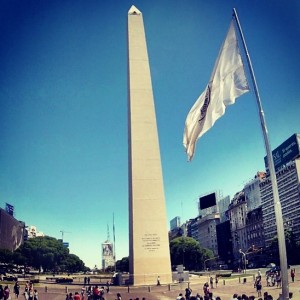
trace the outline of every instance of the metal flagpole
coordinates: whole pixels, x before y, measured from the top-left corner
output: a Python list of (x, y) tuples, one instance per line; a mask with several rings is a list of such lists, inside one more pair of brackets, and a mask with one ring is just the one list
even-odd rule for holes
[(116, 273), (116, 256), (115, 241), (115, 229), (114, 216), (114, 212), (113, 214), (113, 246), (114, 254), (113, 252), (114, 260), (114, 270)]
[(249, 68), (258, 107), (261, 126), (264, 138), (264, 141), (266, 150), (269, 169), (272, 186), (275, 216), (277, 229), (279, 251), (281, 272), (282, 284), (282, 293), (281, 300), (289, 300), (289, 288), (288, 279), (287, 262), (284, 229), (282, 213), (277, 184), (276, 175), (268, 134), (264, 113), (261, 102), (256, 81), (252, 65), (243, 34), (237, 14), (237, 13), (234, 7), (233, 12), (233, 16), (236, 21), (237, 27), (238, 27), (242, 42), (245, 52)]

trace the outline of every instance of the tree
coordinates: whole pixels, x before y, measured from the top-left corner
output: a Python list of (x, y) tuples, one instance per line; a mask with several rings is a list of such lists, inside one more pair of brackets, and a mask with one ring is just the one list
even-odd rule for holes
[[(294, 234), (291, 230), (286, 230), (284, 231), (285, 237), (286, 248), (287, 258), (287, 263), (292, 265), (299, 264), (300, 262), (300, 258), (298, 254), (300, 250), (300, 243), (296, 241)], [(278, 239), (277, 234), (272, 240), (271, 244), (270, 245), (267, 250), (267, 251), (273, 259), (272, 262), (278, 263), (279, 265), (279, 256)]]
[(9, 251), (5, 250), (0, 250), (0, 262), (8, 262), (20, 265), (21, 264), (25, 266), (25, 269), (28, 266), (41, 270), (41, 268), (45, 271), (55, 271), (53, 272), (61, 271), (72, 272), (85, 271), (86, 269), (82, 260), (81, 260), (75, 255), (69, 253), (69, 249), (65, 247), (61, 241), (51, 237), (46, 236), (44, 237), (38, 237), (30, 239), (24, 242), (24, 244), (20, 247), (13, 253)]
[(129, 257), (123, 257), (122, 259), (117, 261), (116, 264), (116, 270), (119, 272), (129, 272)]
[(195, 239), (188, 237), (179, 237), (170, 241), (170, 247), (171, 263), (173, 266), (182, 264), (188, 270), (198, 270), (203, 269), (205, 260), (213, 257), (214, 256), (212, 251), (208, 249), (202, 247)]

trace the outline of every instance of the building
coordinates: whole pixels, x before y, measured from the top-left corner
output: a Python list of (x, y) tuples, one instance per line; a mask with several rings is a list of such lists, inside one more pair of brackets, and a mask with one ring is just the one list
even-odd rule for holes
[(180, 219), (180, 217), (176, 216), (178, 217), (173, 218), (170, 222), (169, 240), (171, 240), (175, 238), (180, 237), (184, 235), (184, 228), (182, 228), (186, 226), (181, 226)]
[(36, 226), (30, 225), (32, 226), (26, 226), (25, 229), (25, 239), (32, 238), (40, 237), (44, 237), (45, 236), (43, 232), (40, 232), (38, 231)]
[(222, 261), (229, 266), (232, 266), (233, 260), (233, 249), (232, 242), (233, 244), (232, 238), (230, 225), (230, 221), (228, 219), (227, 221), (220, 223), (216, 225), (217, 240), (218, 246), (218, 250), (219, 260)]
[[(272, 152), (276, 174), (277, 183), (280, 202), (281, 203), (282, 215), (285, 228), (292, 231), (297, 242), (300, 241), (300, 164), (300, 134), (294, 134), (290, 137), (274, 150)], [(263, 223), (265, 234), (265, 242), (267, 247), (271, 245), (272, 240), (277, 234), (277, 228), (275, 219), (274, 202), (271, 181), (268, 173), (267, 176), (260, 184), (263, 218)], [(268, 166), (266, 156), (265, 158), (266, 168), (268, 172)]]
[(220, 221), (220, 214), (218, 213), (212, 213), (198, 219), (197, 226), (198, 224), (198, 237), (197, 239), (202, 247), (212, 250), (214, 254), (214, 256), (218, 256), (217, 230), (216, 228)]
[(4, 209), (0, 208), (0, 241), (1, 249), (7, 249), (11, 251), (14, 251), (22, 245), (24, 241), (24, 237), (25, 223), (19, 221), (6, 211)]
[(247, 239), (246, 222), (247, 208), (247, 204), (244, 191), (241, 191), (236, 193), (231, 202), (228, 208), (228, 214), (230, 222), (230, 226), (232, 235), (233, 255), (235, 260), (239, 260), (241, 255), (240, 254), (240, 248), (242, 251), (248, 247)]
[[(300, 241), (300, 193), (299, 189), (300, 183), (299, 179), (300, 177), (300, 159), (296, 159), (287, 164), (276, 173), (277, 182), (280, 202), (281, 204), (283, 221), (286, 229), (292, 230), (294, 236), (297, 241)], [(262, 197), (263, 223), (265, 234), (265, 240), (266, 246), (270, 246), (272, 240), (277, 234), (277, 229), (275, 217), (274, 204), (271, 182), (269, 175), (260, 185)]]

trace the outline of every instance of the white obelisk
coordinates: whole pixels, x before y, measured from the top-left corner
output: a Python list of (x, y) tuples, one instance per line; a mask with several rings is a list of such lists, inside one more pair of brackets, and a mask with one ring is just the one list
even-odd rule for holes
[(131, 283), (135, 285), (156, 284), (158, 280), (163, 284), (172, 282), (169, 245), (162, 171), (158, 136), (155, 111), (149, 63), (144, 29), (142, 13), (133, 5), (128, 12), (128, 106), (129, 158), (129, 263)]

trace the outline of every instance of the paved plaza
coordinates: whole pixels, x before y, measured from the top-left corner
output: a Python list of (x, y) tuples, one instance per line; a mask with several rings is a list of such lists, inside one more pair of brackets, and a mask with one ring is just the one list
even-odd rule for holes
[[(142, 300), (143, 296), (146, 300), (165, 300), (176, 299), (179, 293), (184, 293), (185, 288), (189, 286), (192, 290), (192, 295), (196, 295), (196, 292), (203, 296), (203, 284), (208, 281), (209, 275), (208, 273), (207, 276), (191, 276), (189, 282), (185, 282), (176, 284), (157, 286), (156, 285), (150, 286), (131, 287), (123, 286), (110, 286), (110, 293), (104, 293), (105, 300), (116, 300), (116, 293), (121, 293), (122, 299), (127, 300), (138, 298)], [(236, 277), (220, 279), (217, 287), (212, 290), (214, 296), (220, 296), (222, 300), (231, 300), (234, 293), (238, 293), (240, 295), (245, 294), (249, 296), (254, 295), (258, 299), (256, 291), (254, 287), (254, 275), (249, 272), (247, 275), (242, 274)], [(59, 284), (43, 281), (35, 286), (39, 293), (39, 300), (65, 300), (66, 294), (71, 292), (74, 294), (76, 291), (80, 293), (83, 286), (83, 278), (75, 278), (73, 284)], [(294, 284), (290, 279), (289, 289), (293, 293), (293, 299), (300, 300), (300, 267), (296, 267), (296, 275)], [(274, 300), (277, 300), (281, 292), (281, 288), (271, 287), (267, 287), (264, 275), (262, 281), (263, 285), (262, 294), (267, 291), (268, 293), (272, 295)], [(105, 287), (105, 281), (92, 277), (91, 286), (97, 285)], [(23, 287), (21, 285), (21, 292), (23, 291)], [(21, 299), (22, 300), (24, 296), (20, 295)], [(11, 285), (11, 291), (13, 290), (13, 286)], [(12, 295), (12, 300), (14, 299), (14, 295)]]

